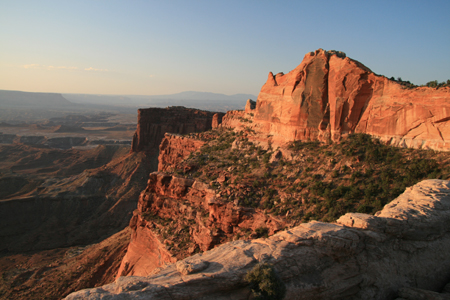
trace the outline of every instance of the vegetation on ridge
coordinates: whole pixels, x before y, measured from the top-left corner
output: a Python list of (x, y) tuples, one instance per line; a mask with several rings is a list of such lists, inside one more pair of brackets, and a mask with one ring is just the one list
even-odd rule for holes
[(207, 142), (201, 149), (179, 164), (174, 172), (180, 176), (195, 178), (207, 183), (218, 192), (222, 201), (231, 201), (240, 206), (264, 210), (266, 213), (285, 218), (289, 224), (294, 225), (311, 220), (334, 221), (346, 212), (357, 212), (373, 214), (404, 191), (408, 187), (424, 179), (431, 178), (450, 179), (450, 157), (448, 153), (429, 150), (406, 149), (387, 146), (376, 139), (364, 134), (353, 134), (339, 143), (302, 142), (298, 141), (291, 143), (288, 150), (269, 149), (265, 150), (251, 142), (252, 130), (241, 131), (237, 133), (226, 129), (219, 129), (196, 135)]
[[(435, 88), (446, 87), (450, 87), (450, 80), (449, 78), (446, 82), (444, 81), (439, 83), (437, 80), (430, 81), (425, 84), (426, 85), (421, 85), (421, 87), (425, 86)], [(399, 76), (396, 80), (394, 77), (389, 78), (389, 79), (398, 83), (404, 87), (407, 88), (414, 88), (419, 87), (413, 83), (412, 83), (409, 81), (405, 81), (400, 77)]]

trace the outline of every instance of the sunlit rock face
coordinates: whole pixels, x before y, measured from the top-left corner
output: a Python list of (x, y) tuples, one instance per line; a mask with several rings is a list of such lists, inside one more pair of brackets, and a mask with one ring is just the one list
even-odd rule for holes
[(167, 171), (171, 171), (176, 164), (180, 162), (184, 159), (188, 157), (191, 153), (196, 151), (200, 149), (205, 142), (197, 139), (166, 133), (160, 145), (160, 150), (158, 158), (158, 170), (163, 172)]
[[(319, 50), (306, 54), (301, 64), (287, 74), (279, 73), (275, 75), (270, 73), (258, 96), (252, 125), (248, 126), (270, 137), (272, 142), (280, 144), (294, 140), (329, 140), (338, 141), (343, 135), (356, 132), (369, 134), (394, 145), (418, 148), (427, 148), (450, 151), (450, 100), (450, 87), (436, 88), (421, 87), (409, 89), (385, 77), (374, 74), (371, 70), (360, 63), (345, 56), (342, 52)], [(229, 117), (225, 117), (225, 127)], [(245, 109), (247, 114), (253, 110)]]
[[(253, 209), (240, 207), (231, 202), (224, 202), (216, 197), (216, 191), (206, 184), (196, 180), (179, 177), (162, 172), (152, 172), (149, 177), (147, 188), (141, 193), (138, 204), (130, 223), (132, 231), (131, 241), (118, 273), (118, 276), (146, 276), (166, 264), (172, 263), (189, 256), (199, 251), (206, 251), (233, 238), (239, 228), (248, 228), (253, 231), (259, 227), (266, 227), (268, 233), (272, 234), (284, 228), (285, 224), (271, 216)], [(171, 236), (165, 234), (165, 227), (173, 228)], [(164, 224), (165, 220), (171, 219), (170, 223)]]

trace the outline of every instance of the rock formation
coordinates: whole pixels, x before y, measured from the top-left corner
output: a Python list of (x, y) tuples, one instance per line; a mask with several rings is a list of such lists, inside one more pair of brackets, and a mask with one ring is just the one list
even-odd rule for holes
[(193, 138), (185, 137), (168, 133), (166, 133), (159, 147), (158, 170), (163, 172), (171, 169), (172, 166), (181, 161), (192, 153), (201, 148), (204, 143), (203, 141)]
[(252, 113), (252, 112), (256, 107), (256, 102), (250, 99), (248, 99), (246, 104), (244, 112), (245, 111), (247, 113)]
[(132, 147), (132, 152), (137, 152), (148, 149), (158, 149), (165, 133), (184, 134), (195, 132), (200, 132), (208, 130), (212, 128), (212, 120), (215, 113), (201, 110), (187, 108), (180, 106), (174, 107), (138, 109), (138, 122), (136, 132), (133, 138)]
[(158, 163), (159, 147), (163, 138), (166, 133), (179, 134), (185, 134), (210, 130), (212, 128), (213, 116), (217, 114), (216, 122), (218, 122), (217, 118), (224, 114), (182, 107), (183, 106), (173, 106), (165, 108), (150, 108), (138, 110), (138, 119), (137, 128), (133, 138), (131, 152), (136, 152), (145, 151), (151, 160), (151, 166), (155, 171), (158, 167)]
[[(355, 132), (366, 133), (397, 146), (443, 150), (450, 151), (450, 100), (450, 87), (436, 88), (421, 87), (409, 89), (383, 76), (376, 75), (360, 63), (345, 56), (342, 52), (320, 50), (306, 54), (300, 65), (287, 74), (279, 73), (275, 75), (270, 73), (258, 96), (256, 107), (252, 112), (249, 103), (244, 112), (248, 115), (251, 111), (254, 115), (253, 122), (250, 127), (266, 135), (270, 135), (273, 142), (280, 144), (294, 140), (330, 140), (337, 141), (346, 134)], [(227, 122), (227, 115), (224, 119), (224, 126), (233, 127), (237, 125)]]
[[(441, 180), (426, 180), (408, 189), (375, 216), (355, 213), (348, 213), (332, 224), (313, 221), (278, 233), (266, 239), (230, 242), (203, 253), (192, 256), (179, 263), (169, 265), (150, 277), (121, 277), (114, 283), (98, 288), (82, 291), (69, 295), (66, 299), (124, 299), (133, 298), (162, 299), (248, 299), (250, 291), (244, 279), (245, 274), (257, 263), (266, 262), (271, 263), (286, 286), (287, 292), (285, 299), (395, 299), (402, 288), (403, 295), (407, 294), (404, 288), (417, 288), (440, 292), (450, 278), (450, 259), (447, 254), (450, 246), (450, 182)], [(192, 272), (185, 266), (192, 266)]]
[(155, 269), (167, 263), (172, 263), (196, 252), (208, 250), (233, 238), (238, 232), (250, 234), (260, 227), (264, 227), (271, 234), (282, 229), (284, 224), (270, 216), (251, 208), (238, 207), (234, 203), (224, 202), (217, 196), (213, 188), (204, 183), (190, 179), (181, 178), (160, 172), (153, 172), (150, 176), (146, 190), (141, 193), (137, 209), (130, 223), (133, 232), (128, 251), (122, 262), (118, 276), (131, 275), (145, 276), (149, 274)]
[(213, 115), (212, 124), (212, 128), (216, 128), (221, 124), (222, 120), (224, 114), (222, 113), (217, 113)]
[[(173, 299), (249, 299), (251, 292), (244, 275), (258, 263), (271, 263), (288, 289), (286, 299), (393, 299), (425, 289), (440, 292), (450, 278), (450, 259), (446, 254), (450, 246), (450, 185), (448, 181), (430, 180), (415, 185), (374, 216), (350, 212), (334, 223), (310, 222), (282, 231), (286, 224), (258, 209), (239, 207), (239, 200), (225, 197), (226, 190), (217, 191), (214, 184), (227, 178), (216, 178), (209, 183), (161, 172), (150, 173), (147, 188), (142, 192), (130, 223), (132, 238), (119, 270), (116, 283), (70, 295), (67, 299), (124, 299), (128, 298)], [(232, 128), (241, 136), (252, 131), (254, 141), (278, 146), (296, 140), (338, 141), (350, 133), (367, 133), (393, 145), (444, 150), (450, 150), (448, 123), (450, 119), (450, 88), (406, 88), (395, 82), (375, 74), (359, 62), (346, 57), (344, 53), (319, 49), (306, 55), (302, 63), (288, 74), (270, 74), (255, 103), (249, 99), (244, 111), (232, 111), (223, 116), (179, 107), (139, 110), (138, 125), (132, 144), (132, 152), (157, 153), (160, 140), (159, 171), (169, 172), (191, 153), (201, 148), (204, 142), (193, 137), (165, 133), (185, 133), (202, 131), (222, 126)], [(231, 241), (243, 235), (257, 239), (258, 229), (263, 229), (272, 237), (263, 239)], [(277, 150), (267, 163), (276, 163), (284, 150)], [(230, 148), (240, 150), (239, 140), (235, 140)], [(201, 158), (209, 159), (207, 151)], [(186, 169), (197, 167), (186, 164)], [(187, 177), (193, 174), (185, 171)], [(130, 276), (150, 276), (143, 278)]]

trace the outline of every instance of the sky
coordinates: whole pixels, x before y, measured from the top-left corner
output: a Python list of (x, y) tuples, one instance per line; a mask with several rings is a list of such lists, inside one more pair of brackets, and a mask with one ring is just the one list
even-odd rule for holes
[(300, 64), (305, 54), (316, 49), (338, 50), (359, 61), (378, 74), (410, 81), (418, 85), (434, 80), (445, 81), (450, 78), (450, 0), (424, 1), (407, 0), (371, 1), (274, 1), (256, 0), (162, 1), (114, 0), (40, 1), (0, 0), (0, 89), (36, 92), (136, 95), (159, 95), (190, 91), (212, 92), (230, 95), (239, 93), (258, 94), (269, 73), (288, 72)]

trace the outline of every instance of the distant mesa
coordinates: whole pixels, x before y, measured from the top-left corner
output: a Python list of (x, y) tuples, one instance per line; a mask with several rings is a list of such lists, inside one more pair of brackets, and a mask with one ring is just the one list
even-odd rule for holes
[(12, 124), (5, 122), (0, 122), (0, 127), (17, 127), (17, 125)]
[(81, 127), (74, 126), (62, 125), (57, 125), (53, 131), (53, 132), (58, 133), (65, 133), (78, 132), (82, 132), (86, 130)]
[(41, 130), (46, 128), (44, 127), (39, 124), (33, 124), (29, 126), (31, 127), (29, 128), (36, 130)]
[(1, 132), (0, 133), (0, 144), (12, 144), (17, 137), (17, 135), (13, 134), (5, 134)]
[(117, 122), (99, 122), (95, 121), (97, 122), (84, 122), (79, 126), (86, 127), (113, 127), (119, 125), (119, 123)]
[(0, 105), (3, 107), (29, 107), (27, 108), (36, 107), (51, 107), (56, 108), (63, 107), (67, 108), (75, 105), (64, 98), (61, 94), (53, 93), (44, 93), (26, 92), (16, 91), (0, 90)]
[(107, 128), (102, 129), (105, 131), (121, 131), (134, 130), (136, 129), (136, 125), (117, 125)]

